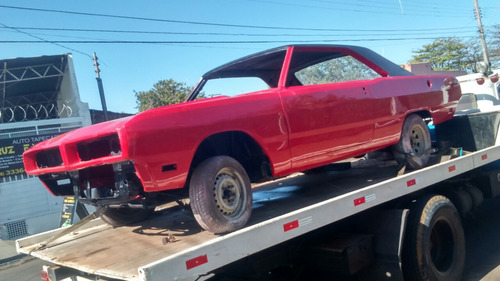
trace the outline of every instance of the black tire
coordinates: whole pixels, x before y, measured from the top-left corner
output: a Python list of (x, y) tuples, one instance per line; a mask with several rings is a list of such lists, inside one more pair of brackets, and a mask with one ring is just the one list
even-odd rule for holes
[(419, 169), (426, 166), (429, 162), (431, 149), (431, 141), (429, 129), (421, 117), (417, 114), (411, 114), (404, 120), (399, 143), (394, 148), (394, 158), (400, 163), (404, 163), (408, 162), (412, 168)]
[(434, 195), (421, 198), (410, 210), (403, 248), (403, 271), (405, 280), (416, 281), (453, 281), (460, 280), (462, 275), (465, 258), (465, 238), (459, 215), (456, 209), (450, 200), (443, 196), (439, 195)]
[(114, 226), (123, 226), (128, 225), (145, 220), (150, 217), (154, 210), (155, 209), (145, 209), (123, 208), (107, 208), (101, 215), (101, 219), (107, 223)]
[(251, 215), (252, 207), (252, 193), (250, 181), (248, 176), (241, 164), (233, 158), (225, 156), (216, 156), (203, 161), (194, 171), (190, 181), (189, 195), (191, 208), (194, 216), (201, 227), (208, 231), (215, 233), (222, 233), (231, 232), (241, 228), (245, 225)]

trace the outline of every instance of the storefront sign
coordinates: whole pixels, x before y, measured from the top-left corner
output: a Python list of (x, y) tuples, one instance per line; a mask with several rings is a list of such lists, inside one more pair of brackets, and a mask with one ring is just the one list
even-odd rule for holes
[(48, 135), (40, 135), (28, 137), (23, 137), (7, 139), (0, 139), (0, 177), (5, 177), (14, 176), (25, 172), (22, 158), (22, 154), (28, 149), (33, 146), (37, 143), (57, 136), (57, 134), (50, 134)]

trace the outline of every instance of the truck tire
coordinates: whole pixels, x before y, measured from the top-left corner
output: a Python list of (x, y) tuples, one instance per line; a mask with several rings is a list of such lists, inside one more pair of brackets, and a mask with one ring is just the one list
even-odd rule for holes
[(430, 133), (426, 124), (418, 114), (411, 114), (405, 118), (402, 129), (399, 143), (395, 145), (393, 152), (396, 160), (400, 163), (408, 162), (412, 168), (417, 169), (424, 167), (428, 164), (430, 158), (431, 142)]
[(105, 222), (111, 225), (116, 226), (120, 226), (129, 225), (141, 221), (145, 220), (150, 217), (154, 210), (152, 209), (145, 209), (123, 208), (107, 208), (101, 215), (101, 219)]
[(440, 195), (430, 195), (417, 200), (416, 204), (411, 207), (406, 230), (403, 248), (403, 267), (404, 280), (417, 281), (449, 281), (460, 280), (463, 272), (463, 268), (465, 260), (465, 238), (459, 215), (455, 207), (449, 199)]
[(208, 231), (215, 233), (224, 233), (234, 231), (243, 227), (249, 219), (252, 209), (252, 192), (249, 178), (245, 170), (239, 162), (232, 158), (227, 156), (216, 156), (203, 161), (194, 171), (190, 181), (189, 192), (190, 204), (195, 218), (201, 227)]

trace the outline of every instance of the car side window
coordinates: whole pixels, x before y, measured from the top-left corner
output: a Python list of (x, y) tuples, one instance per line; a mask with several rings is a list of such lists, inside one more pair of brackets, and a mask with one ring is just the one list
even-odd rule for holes
[(207, 98), (219, 96), (235, 96), (241, 94), (262, 90), (269, 89), (269, 87), (262, 79), (255, 77), (235, 77), (233, 78), (229, 78), (211, 79), (207, 81), (202, 90), (203, 97)]
[(360, 80), (372, 80), (381, 76), (373, 70), (353, 57), (346, 55), (338, 57), (319, 62), (299, 70), (294, 73), (296, 79), (303, 85), (315, 85), (349, 81)]

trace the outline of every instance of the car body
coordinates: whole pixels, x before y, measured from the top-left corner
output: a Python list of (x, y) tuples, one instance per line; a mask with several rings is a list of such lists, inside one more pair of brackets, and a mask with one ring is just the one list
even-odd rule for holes
[[(306, 170), (365, 153), (398, 144), (405, 119), (413, 114), (438, 124), (452, 118), (461, 95), (460, 88), (455, 79), (448, 76), (416, 76), (372, 51), (362, 47), (339, 45), (293, 45), (272, 49), (233, 61), (206, 73), (184, 103), (147, 110), (137, 115), (79, 129), (43, 142), (26, 151), (23, 156), (26, 172), (39, 177), (54, 195), (64, 196), (76, 194), (94, 205), (109, 207), (117, 204), (124, 209), (126, 202), (137, 202), (149, 196), (171, 190), (188, 189), (191, 177), (201, 163), (207, 159), (221, 155), (231, 157), (241, 164), (252, 183), (271, 177), (278, 177)], [(207, 96), (203, 89), (212, 80), (228, 79), (252, 77), (263, 81), (267, 88), (237, 95), (212, 96), (202, 99), (197, 97)], [(93, 198), (85, 190), (105, 188), (112, 190)]]

